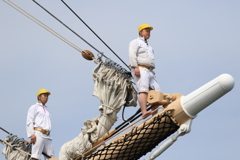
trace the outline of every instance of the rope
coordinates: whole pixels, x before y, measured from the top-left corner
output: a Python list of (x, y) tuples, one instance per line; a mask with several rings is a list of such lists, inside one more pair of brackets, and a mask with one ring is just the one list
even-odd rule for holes
[(83, 52), (83, 50), (76, 45), (71, 42), (55, 31), (46, 25), (42, 22), (37, 19), (27, 12), (11, 1), (9, 0), (2, 0), (18, 11), (36, 23), (54, 35), (69, 45), (75, 49), (80, 52)]
[[(64, 37), (55, 31), (39, 20), (33, 16), (29, 13), (24, 10), (10, 0), (2, 0), (6, 3), (24, 15), (42, 27), (60, 39), (75, 49), (80, 52), (85, 52), (83, 53), (88, 54), (82, 49)], [(88, 44), (100, 54), (106, 58), (107, 58), (103, 53), (99, 51), (89, 43), (80, 36), (69, 27), (52, 14), (38, 3), (34, 0), (33, 1), (48, 13), (56, 19), (71, 31), (85, 42)], [(119, 71), (128, 73), (127, 72), (124, 68), (121, 68), (117, 70)], [(120, 57), (116, 56), (120, 59), (121, 61)], [(123, 61), (122, 62), (126, 65)], [(129, 68), (128, 65), (127, 67)], [(127, 76), (129, 76), (128, 74)]]
[[(7, 145), (5, 149), (2, 152), (5, 156), (7, 159), (22, 160), (26, 160), (31, 159), (31, 144), (26, 144), (24, 139), (23, 138), (19, 138), (15, 135), (9, 135), (8, 137), (3, 140), (0, 139), (0, 142)], [(7, 147), (8, 146), (10, 147)]]
[[(109, 123), (110, 121), (113, 125), (115, 121), (115, 120), (111, 118), (108, 118), (108, 117), (105, 113), (101, 113), (101, 115), (103, 115), (108, 121), (109, 119)], [(102, 125), (106, 131), (107, 133), (108, 130), (106, 126), (106, 124), (105, 126), (102, 122), (101, 124), (101, 121), (97, 122), (100, 124), (98, 125)]]
[(107, 58), (103, 53), (98, 50), (92, 45), (83, 38), (78, 34), (74, 31), (68, 26), (60, 20), (49, 11), (37, 2), (34, 0), (32, 1), (36, 3), (34, 4), (36, 4), (40, 7), (50, 15), (63, 25), (73, 33), (81, 39), (91, 47), (99, 53), (106, 58)]
[[(137, 112), (128, 119), (128, 120), (123, 122), (123, 123), (116, 127), (116, 131), (113, 135), (118, 132), (122, 130), (124, 128), (130, 124), (142, 115), (140, 107)], [(160, 108), (156, 108), (153, 112), (161, 108), (163, 107), (158, 107)], [(148, 110), (146, 111), (148, 111), (152, 108), (150, 107), (146, 109)]]
[(100, 41), (114, 54), (123, 64), (127, 66), (128, 69), (129, 67), (129, 71), (130, 70), (129, 66), (113, 51), (99, 36), (83, 21), (71, 8), (72, 7), (70, 7), (62, 0), (61, 0), (66, 6), (78, 19), (84, 23), (87, 27)]
[[(9, 134), (4, 140), (1, 140), (0, 138), (0, 142), (7, 145), (11, 147), (11, 149), (7, 148), (3, 151), (3, 155), (4, 153), (5, 157), (8, 157), (8, 159), (12, 159), (11, 160), (16, 157), (21, 157), (20, 159), (19, 158), (15, 160), (17, 160), (23, 160), (21, 156), (21, 154), (19, 156), (19, 153), (14, 150), (16, 150), (20, 151), (20, 153), (23, 153), (27, 156), (31, 156), (30, 155), (32, 148), (32, 144), (28, 143), (23, 139), (25, 138), (18, 138), (17, 135), (14, 135), (7, 131), (1, 127), (0, 128), (0, 129), (4, 131)], [(43, 152), (42, 153), (43, 155), (48, 158), (52, 158), (50, 156)]]
[(29, 156), (30, 156), (32, 155), (28, 152), (22, 150), (13, 145), (9, 144), (11, 143), (6, 142), (6, 140), (1, 140), (2, 142), (3, 143), (9, 146), (14, 150), (18, 150), (20, 152)]
[(115, 108), (108, 106), (104, 104), (101, 105), (104, 106), (107, 108), (109, 108), (115, 112), (116, 112)]
[(107, 67), (115, 69), (118, 73), (122, 74), (125, 78), (130, 79), (131, 79), (131, 76), (127, 70), (112, 60), (108, 58), (106, 59), (105, 60), (105, 64)]

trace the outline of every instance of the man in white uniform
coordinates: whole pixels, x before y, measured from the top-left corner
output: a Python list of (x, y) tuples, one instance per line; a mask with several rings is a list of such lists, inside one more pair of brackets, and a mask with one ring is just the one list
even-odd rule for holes
[[(153, 71), (154, 67), (155, 69), (154, 56), (154, 52), (152, 48), (148, 43), (147, 41), (150, 37), (150, 33), (153, 28), (147, 24), (143, 24), (138, 27), (139, 38), (138, 36), (138, 38), (131, 41), (129, 45), (129, 54), (131, 69), (131, 73), (136, 85), (139, 95), (138, 99), (142, 113), (142, 117), (145, 118), (152, 114), (153, 115), (157, 113), (157, 111), (153, 112), (149, 111), (146, 110), (147, 106), (146, 107), (147, 101), (147, 97), (149, 89), (150, 88), (160, 92), (160, 87), (157, 81), (155, 74)], [(159, 106), (152, 106), (152, 110), (156, 109)]]
[[(39, 160), (43, 151), (45, 153), (49, 156), (52, 157), (54, 154), (52, 143), (52, 138), (50, 137), (51, 125), (51, 116), (49, 112), (47, 110), (45, 105), (48, 101), (48, 97), (51, 93), (45, 89), (40, 89), (37, 93), (38, 103), (35, 104), (30, 107), (28, 111), (27, 118), (27, 127), (26, 125), (27, 131), (27, 135), (31, 140), (32, 146), (32, 150), (31, 154), (32, 160)], [(45, 160), (49, 159), (45, 157)]]

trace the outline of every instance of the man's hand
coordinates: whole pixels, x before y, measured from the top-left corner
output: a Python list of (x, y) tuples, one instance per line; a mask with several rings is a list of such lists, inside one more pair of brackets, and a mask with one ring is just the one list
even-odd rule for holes
[(140, 77), (140, 71), (138, 67), (135, 67), (134, 70), (136, 76), (139, 77)]
[(36, 140), (36, 136), (34, 135), (33, 135), (30, 137), (31, 139), (30, 143), (35, 144)]

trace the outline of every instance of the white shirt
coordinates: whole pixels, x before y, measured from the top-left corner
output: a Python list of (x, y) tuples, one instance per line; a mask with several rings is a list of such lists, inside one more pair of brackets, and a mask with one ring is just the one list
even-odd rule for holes
[[(29, 137), (34, 134), (36, 133), (34, 132), (38, 132), (40, 131), (35, 131), (34, 128), (35, 127), (41, 128), (48, 131), (51, 131), (51, 116), (49, 112), (47, 111), (46, 106), (43, 106), (42, 103), (36, 103), (36, 104), (31, 106), (28, 111), (27, 118), (27, 122), (26, 126), (27, 130), (27, 136)], [(51, 138), (48, 136), (43, 134), (44, 138), (45, 137)]]
[(155, 68), (154, 57), (154, 52), (151, 46), (145, 42), (145, 41), (144, 37), (139, 37), (136, 39), (132, 40), (129, 44), (129, 53), (130, 63), (131, 67), (137, 67), (139, 65), (144, 65), (146, 66)]

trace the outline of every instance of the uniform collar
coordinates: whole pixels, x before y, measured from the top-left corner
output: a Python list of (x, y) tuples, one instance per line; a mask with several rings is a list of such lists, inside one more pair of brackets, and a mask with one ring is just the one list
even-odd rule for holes
[(42, 106), (44, 105), (42, 103), (38, 103), (38, 101), (36, 104), (42, 107), (48, 107), (46, 105)]
[(146, 41), (144, 37), (138, 37), (139, 40), (141, 40), (148, 45), (147, 39)]
[(145, 38), (143, 37), (138, 37), (138, 39), (144, 41), (145, 43)]

